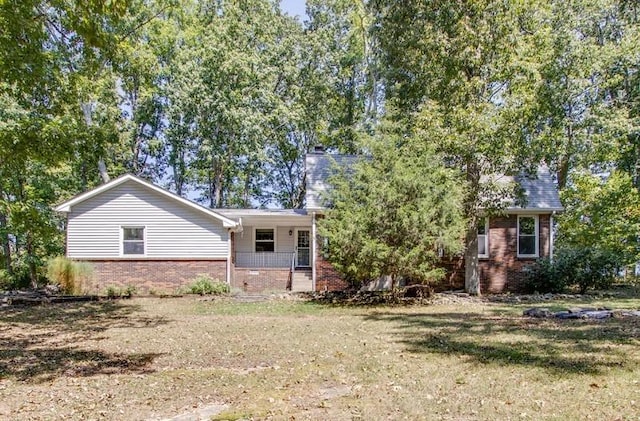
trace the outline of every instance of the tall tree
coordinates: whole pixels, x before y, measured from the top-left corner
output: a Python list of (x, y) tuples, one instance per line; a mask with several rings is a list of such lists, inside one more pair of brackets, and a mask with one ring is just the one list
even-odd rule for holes
[(540, 55), (541, 73), (544, 83), (540, 84), (537, 94), (538, 106), (534, 112), (539, 121), (536, 139), (544, 152), (545, 159), (556, 173), (559, 187), (563, 189), (567, 186), (571, 171), (589, 169), (592, 165), (608, 166), (614, 162), (619, 139), (627, 136), (633, 124), (630, 118), (627, 85), (637, 63), (632, 60), (638, 55), (637, 37), (623, 14), (618, 2), (614, 0), (601, 0), (593, 1), (573, 0), (568, 2), (552, 1), (548, 10), (548, 33), (545, 47)]
[(73, 160), (79, 134), (85, 130), (76, 92), (79, 71), (78, 64), (95, 63), (98, 57), (111, 55), (113, 44), (112, 30), (127, 11), (124, 1), (90, 1), (46, 1), (4, 1), (0, 3), (0, 84), (0, 211), (0, 239), (2, 247), (4, 270), (12, 274), (27, 268), (27, 276), (35, 286), (37, 279), (37, 263), (42, 256), (52, 252), (51, 241), (57, 239), (56, 220), (50, 209), (50, 204), (58, 198), (54, 194), (64, 182), (52, 175), (56, 167), (67, 161)]
[(324, 219), (319, 221), (319, 229), (322, 236), (328, 239), (328, 258), (347, 279), (356, 285), (386, 275), (390, 276), (393, 290), (400, 280), (427, 283), (436, 281), (444, 276), (444, 269), (437, 264), (441, 252), (458, 252), (461, 247), (460, 237), (466, 228), (462, 211), (463, 189), (458, 171), (445, 167), (433, 147), (416, 136), (407, 136), (405, 131), (394, 125), (384, 125), (377, 134), (363, 145), (371, 154), (331, 179), (333, 186), (327, 199), (331, 205)]
[(480, 294), (477, 254), (477, 225), (481, 214), (495, 208), (495, 196), (506, 193), (495, 183), (484, 183), (497, 174), (516, 173), (535, 163), (535, 155), (528, 150), (530, 110), (532, 105), (532, 89), (540, 78), (535, 53), (540, 40), (540, 18), (532, 2), (473, 0), (458, 1), (444, 0), (430, 2), (412, 1), (398, 3), (381, 1), (372, 2), (377, 21), (375, 27), (385, 74), (387, 101), (399, 107), (405, 119), (418, 121), (418, 129), (425, 132), (425, 141), (432, 143), (448, 162), (464, 171), (466, 180), (465, 214), (468, 222), (465, 238), (465, 288), (472, 294)]
[(559, 225), (558, 246), (571, 248), (602, 251), (614, 255), (618, 261), (626, 265), (635, 264), (640, 258), (640, 245), (637, 234), (640, 230), (640, 193), (634, 186), (630, 175), (621, 171), (615, 171), (605, 179), (583, 172), (572, 175), (572, 183), (561, 193), (566, 212), (559, 216)]

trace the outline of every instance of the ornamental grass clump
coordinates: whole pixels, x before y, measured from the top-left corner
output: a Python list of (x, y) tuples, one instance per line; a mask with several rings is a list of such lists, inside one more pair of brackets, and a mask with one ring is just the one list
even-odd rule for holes
[(58, 285), (63, 293), (71, 295), (81, 295), (87, 288), (89, 282), (93, 274), (93, 268), (90, 263), (84, 262), (77, 262), (69, 259), (63, 256), (59, 256), (50, 260), (47, 265), (47, 278), (50, 283)]

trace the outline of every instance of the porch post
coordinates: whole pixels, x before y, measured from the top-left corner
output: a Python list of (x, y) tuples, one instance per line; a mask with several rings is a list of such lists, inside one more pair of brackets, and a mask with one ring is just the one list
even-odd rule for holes
[(312, 254), (311, 258), (312, 266), (312, 285), (313, 291), (316, 291), (316, 214), (314, 211), (312, 214)]
[(228, 285), (231, 286), (231, 278), (232, 250), (232, 231), (230, 228), (228, 231), (228, 248), (227, 261), (227, 265), (226, 270), (227, 268), (226, 280)]

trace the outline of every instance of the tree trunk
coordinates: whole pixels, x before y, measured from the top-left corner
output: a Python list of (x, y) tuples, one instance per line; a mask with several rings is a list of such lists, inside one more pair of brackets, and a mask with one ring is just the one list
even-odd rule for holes
[(104, 184), (110, 181), (110, 178), (107, 172), (106, 164), (105, 163), (103, 158), (101, 156), (98, 161), (98, 168), (100, 176)]
[(2, 244), (2, 248), (4, 264), (4, 268), (10, 276), (12, 273), (12, 268), (11, 261), (12, 263), (11, 249), (9, 237), (7, 230), (7, 220), (6, 215), (0, 213), (0, 241)]
[[(90, 128), (92, 125), (92, 104), (86, 102), (81, 103), (81, 107), (87, 128)], [(110, 181), (110, 177), (109, 177), (104, 159), (101, 156), (98, 160), (98, 170), (103, 183), (106, 183)]]
[(557, 177), (558, 183), (558, 189), (563, 190), (566, 186), (568, 180), (569, 166), (570, 168), (569, 157), (564, 155), (561, 159), (558, 165)]
[(26, 239), (26, 247), (28, 264), (31, 283), (32, 289), (37, 289), (38, 287), (37, 270), (35, 262), (35, 257), (33, 251), (33, 240), (31, 232), (27, 232)]
[(472, 295), (481, 295), (478, 262), (478, 249), (477, 232), (478, 214), (477, 202), (480, 189), (480, 172), (478, 163), (472, 160), (467, 161), (466, 177), (467, 175), (468, 191), (465, 206), (465, 210), (468, 220), (467, 231), (465, 237), (465, 254), (464, 258), (465, 270), (465, 288), (466, 292)]
[(465, 269), (465, 290), (472, 295), (481, 295), (479, 271), (478, 266), (478, 246), (477, 225), (474, 217), (472, 222), (470, 221), (465, 238), (465, 253), (464, 257)]

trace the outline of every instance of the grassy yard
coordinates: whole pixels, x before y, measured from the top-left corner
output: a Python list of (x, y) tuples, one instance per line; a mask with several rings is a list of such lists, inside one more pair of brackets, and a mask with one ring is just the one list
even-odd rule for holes
[[(599, 321), (523, 319), (522, 310), (530, 305), (475, 301), (445, 305), (361, 308), (324, 306), (303, 301), (250, 303), (203, 301), (192, 298), (170, 299), (142, 299), (0, 310), (0, 419), (164, 419), (215, 403), (228, 405), (215, 419), (349, 420), (408, 419), (472, 420), (477, 419), (640, 420), (640, 321), (628, 318)], [(640, 299), (611, 299), (589, 304), (640, 309)], [(553, 302), (554, 306), (580, 306), (586, 302)]]

